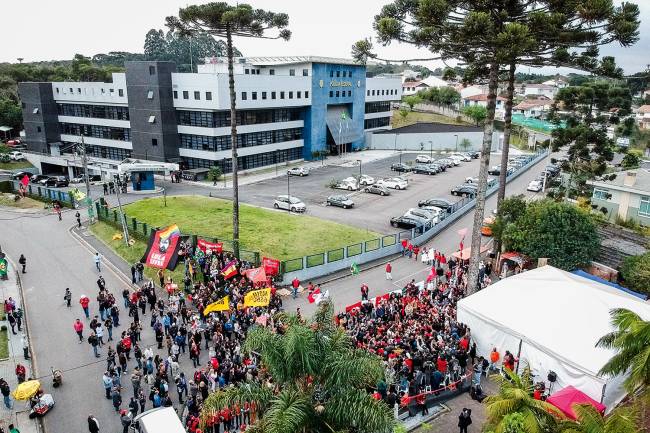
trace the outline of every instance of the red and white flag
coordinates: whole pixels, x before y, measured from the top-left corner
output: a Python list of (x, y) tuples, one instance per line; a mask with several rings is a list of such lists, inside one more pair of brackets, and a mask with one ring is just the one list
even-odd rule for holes
[(318, 297), (319, 299), (321, 292), (320, 288), (316, 288), (315, 290), (311, 292), (308, 296), (308, 299), (309, 303), (315, 303)]

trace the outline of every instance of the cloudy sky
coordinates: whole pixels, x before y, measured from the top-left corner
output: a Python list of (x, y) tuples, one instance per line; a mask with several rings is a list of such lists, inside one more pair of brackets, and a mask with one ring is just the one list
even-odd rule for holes
[[(62, 2), (39, 0), (2, 1), (0, 8), (5, 22), (21, 23), (17, 26), (5, 27), (0, 43), (0, 62), (15, 62), (20, 56), (27, 61), (62, 59), (71, 59), (76, 52), (88, 55), (111, 51), (142, 52), (145, 33), (152, 28), (163, 28), (165, 16), (177, 14), (178, 8), (194, 2), (174, 0), (114, 0), (106, 1), (66, 0)], [(316, 55), (349, 58), (351, 46), (355, 41), (372, 35), (372, 18), (388, 0), (248, 0), (252, 6), (289, 14), (293, 37), (289, 42), (237, 39), (236, 46), (246, 55)], [(604, 47), (601, 53), (616, 56), (619, 64), (629, 73), (645, 69), (650, 59), (650, 0), (632, 0), (641, 6), (641, 40), (632, 48)], [(379, 49), (380, 54), (387, 58), (405, 58), (429, 55), (406, 45), (395, 45)], [(424, 64), (430, 67), (441, 66), (434, 62)]]

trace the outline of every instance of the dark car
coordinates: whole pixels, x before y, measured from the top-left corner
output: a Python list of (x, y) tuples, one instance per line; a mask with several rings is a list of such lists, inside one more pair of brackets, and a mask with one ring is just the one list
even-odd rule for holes
[(33, 183), (45, 184), (44, 183), (45, 181), (51, 177), (48, 175), (38, 174), (40, 175), (35, 175), (29, 180)]
[(398, 228), (402, 228), (411, 229), (422, 225), (421, 221), (416, 219), (404, 216), (396, 217), (391, 218), (390, 222), (391, 226)]
[(545, 168), (545, 169), (550, 175), (555, 177), (556, 176), (560, 173), (560, 167), (559, 167), (555, 165), (547, 165)]
[(23, 171), (20, 171), (12, 175), (12, 179), (17, 180), (22, 180), (25, 175), (27, 175), (29, 180), (31, 181), (35, 174)]
[(480, 152), (476, 151), (467, 151), (469, 152), (465, 152), (473, 159), (475, 159), (479, 158), (480, 154)]
[(409, 172), (411, 171), (411, 167), (406, 164), (402, 163), (394, 163), (396, 164), (392, 164), (390, 168), (391, 168), (392, 171), (403, 172)]
[(44, 181), (44, 185), (50, 187), (65, 187), (69, 186), (69, 181), (67, 177), (63, 176), (53, 176)]
[(332, 195), (327, 198), (326, 204), (329, 206), (334, 206), (341, 207), (345, 209), (351, 208), (354, 206), (354, 202), (345, 195)]
[(465, 184), (466, 185), (461, 185), (456, 187), (451, 190), (451, 194), (457, 196), (472, 196), (476, 195), (478, 189), (474, 186)]
[(385, 186), (381, 185), (370, 185), (364, 188), (364, 192), (373, 194), (377, 194), (383, 196), (390, 195), (390, 192)]
[(437, 174), (437, 173), (436, 169), (427, 165), (422, 164), (418, 164), (413, 168), (413, 172), (417, 174), (422, 174), (433, 175)]
[(429, 164), (430, 167), (434, 167), (438, 172), (442, 172), (446, 171), (447, 167), (445, 164), (440, 164), (436, 162)]
[(453, 206), (453, 204), (447, 200), (440, 198), (433, 198), (431, 199), (422, 200), (418, 202), (418, 207), (432, 206), (440, 208), (445, 210), (450, 213)]
[(500, 165), (499, 165), (491, 167), (488, 171), (488, 174), (498, 176), (500, 173), (501, 169)]

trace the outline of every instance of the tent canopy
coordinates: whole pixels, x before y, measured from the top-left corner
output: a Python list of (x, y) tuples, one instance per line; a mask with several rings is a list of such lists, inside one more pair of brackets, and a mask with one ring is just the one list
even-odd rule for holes
[(554, 393), (546, 400), (562, 411), (568, 417), (574, 420), (578, 418), (577, 417), (573, 410), (573, 404), (589, 404), (596, 408), (600, 413), (604, 413), (606, 406), (596, 401), (581, 391), (570, 385)]
[(351, 143), (357, 141), (362, 138), (363, 131), (359, 130), (357, 126), (345, 105), (334, 105), (327, 107), (326, 122), (334, 141), (337, 145)]
[(507, 349), (516, 356), (520, 354), (521, 366), (528, 364), (538, 377), (545, 377), (551, 370), (557, 373), (557, 386), (572, 385), (582, 390), (595, 400), (604, 402), (609, 408), (626, 394), (620, 387), (621, 377), (609, 378), (599, 376), (598, 372), (613, 355), (613, 351), (595, 346), (600, 337), (612, 331), (610, 309), (623, 308), (633, 311), (645, 320), (650, 320), (650, 305), (631, 295), (606, 285), (549, 266), (545, 266), (509, 277), (459, 301), (458, 306), (458, 320), (470, 327), (477, 346), (477, 353), (487, 356), (494, 346), (503, 355)]

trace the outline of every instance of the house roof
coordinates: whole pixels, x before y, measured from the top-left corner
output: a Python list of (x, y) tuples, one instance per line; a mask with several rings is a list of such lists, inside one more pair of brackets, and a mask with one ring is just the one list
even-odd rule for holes
[(540, 107), (553, 104), (553, 100), (547, 99), (538, 99), (534, 100), (525, 100), (521, 102), (512, 109), (519, 110), (525, 110), (536, 107)]
[(315, 63), (338, 64), (356, 66), (360, 66), (360, 64), (349, 58), (339, 58), (320, 56), (244, 56), (235, 59), (243, 59), (247, 63), (255, 65), (276, 65), (304, 63)]
[[(487, 99), (488, 95), (483, 93), (483, 94), (474, 95), (467, 97), (463, 98), (464, 100), (477, 101), (487, 101)], [(503, 101), (507, 100), (505, 98), (498, 96), (497, 95), (497, 100)]]
[(374, 133), (377, 134), (404, 134), (427, 133), (446, 133), (450, 132), (454, 133), (461, 132), (482, 132), (482, 128), (469, 125), (457, 125), (440, 123), (426, 122), (419, 122), (414, 124), (398, 128), (394, 128), (391, 130), (387, 130)]
[(402, 83), (402, 87), (418, 87), (422, 86), (429, 87), (427, 84), (421, 81), (406, 81)]
[[(641, 169), (620, 171), (616, 173), (616, 179), (609, 181), (588, 181), (587, 183), (593, 186), (633, 192), (641, 194), (650, 194), (650, 171), (642, 168)], [(628, 173), (634, 173), (636, 177), (634, 183), (631, 185), (625, 185), (624, 183)]]
[(542, 84), (525, 84), (526, 89), (527, 88), (531, 88), (546, 89), (551, 90), (555, 88), (556, 87), (552, 85)]
[(643, 114), (650, 113), (650, 105), (641, 105), (637, 110), (637, 112)]

